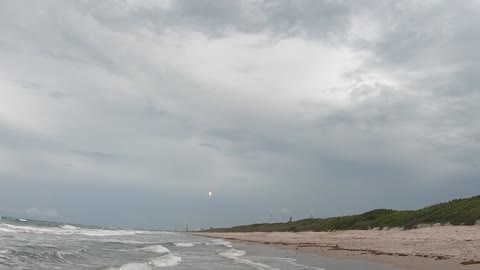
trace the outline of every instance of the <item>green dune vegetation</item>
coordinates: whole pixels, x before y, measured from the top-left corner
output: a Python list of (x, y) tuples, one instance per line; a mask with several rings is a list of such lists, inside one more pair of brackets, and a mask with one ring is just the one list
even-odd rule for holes
[(213, 232), (281, 232), (320, 231), (349, 230), (366, 230), (376, 228), (387, 228), (400, 227), (406, 229), (416, 229), (419, 225), (428, 224), (475, 225), (480, 219), (480, 195), (469, 198), (453, 200), (417, 210), (407, 210), (401, 211), (386, 209), (378, 209), (357, 215), (326, 218), (312, 218), (283, 223), (266, 223), (238, 226), (230, 228), (213, 228), (206, 231)]

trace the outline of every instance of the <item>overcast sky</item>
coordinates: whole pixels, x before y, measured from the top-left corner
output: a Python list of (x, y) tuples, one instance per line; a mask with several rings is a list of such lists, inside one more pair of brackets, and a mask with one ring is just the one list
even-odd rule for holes
[(277, 221), (358, 213), (376, 208), (412, 209), (460, 197), (480, 194), (480, 1), (331, 1), (311, 0), (274, 1), (264, 0), (226, 1), (109, 0), (99, 1), (30, 1), (4, 0), (0, 5), (0, 214), (14, 216), (89, 224), (168, 229), (190, 227), (226, 226), (256, 222)]

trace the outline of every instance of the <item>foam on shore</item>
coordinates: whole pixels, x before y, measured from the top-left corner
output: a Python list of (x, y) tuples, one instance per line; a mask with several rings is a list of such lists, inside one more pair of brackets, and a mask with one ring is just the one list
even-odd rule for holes
[(261, 270), (279, 270), (268, 265), (252, 261), (241, 257), (245, 255), (247, 253), (244, 251), (231, 248), (231, 249), (225, 251), (219, 252), (219, 255), (223, 257), (234, 261), (237, 263), (242, 264)]

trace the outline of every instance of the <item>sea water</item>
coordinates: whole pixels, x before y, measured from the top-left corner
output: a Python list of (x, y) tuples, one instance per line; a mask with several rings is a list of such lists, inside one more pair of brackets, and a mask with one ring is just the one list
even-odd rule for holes
[[(247, 269), (270, 270), (280, 269), (289, 270), (305, 269), (312, 270), (321, 270), (322, 260), (315, 262), (316, 266), (303, 264), (286, 251), (275, 253), (261, 247), (256, 248), (265, 252), (253, 252), (258, 255), (245, 253), (246, 245), (235, 246), (230, 242), (219, 239), (206, 238), (187, 234), (170, 232), (97, 227), (55, 223), (2, 217), (0, 221), (0, 269), (82, 269), (115, 270), (188, 269)], [(344, 267), (340, 268), (325, 259), (328, 270), (347, 269)], [(361, 268), (355, 267), (351, 270)]]

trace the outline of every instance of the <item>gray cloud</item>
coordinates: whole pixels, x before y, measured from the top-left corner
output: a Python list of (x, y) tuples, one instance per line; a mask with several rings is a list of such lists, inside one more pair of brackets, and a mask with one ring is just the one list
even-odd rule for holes
[[(130, 6), (116, 2), (107, 4), (102, 7), (98, 5), (89, 3), (81, 7), (90, 13), (104, 25), (116, 31), (135, 31), (142, 27), (160, 34), (166, 31), (188, 30), (201, 32), (212, 37), (220, 37), (232, 32), (243, 32), (247, 33), (268, 32), (281, 37), (293, 35), (305, 35), (323, 38), (335, 36), (349, 27), (349, 15), (352, 8), (344, 3), (333, 1), (292, 1), (288, 0), (282, 1), (247, 1), (221, 2), (208, 0), (192, 2), (180, 0), (181, 1), (172, 1), (170, 5), (146, 6)], [(106, 12), (110, 7), (114, 6), (113, 12)]]
[(221, 149), (220, 147), (214, 144), (208, 143), (200, 143), (199, 145), (203, 147), (209, 148), (215, 150), (220, 151)]
[(25, 213), (30, 216), (38, 217), (43, 218), (48, 218), (57, 217), (58, 215), (57, 211), (53, 209), (45, 210), (41, 210), (37, 208), (33, 207), (26, 210)]
[(71, 152), (85, 157), (97, 159), (105, 159), (103, 160), (113, 159), (117, 157), (115, 154), (101, 152), (93, 151), (88, 151), (74, 150), (70, 150)]
[[(0, 3), (0, 65), (2, 97), (0, 101), (0, 181), (6, 182), (0, 202), (12, 209), (27, 209), (34, 205), (39, 209), (58, 209), (64, 219), (82, 223), (155, 227), (195, 224), (205, 227), (267, 220), (271, 209), (288, 209), (297, 218), (310, 216), (310, 211), (322, 216), (354, 213), (379, 207), (413, 208), (461, 196), (473, 195), (478, 188), (480, 140), (478, 78), (478, 4), (474, 1), (405, 1), (363, 2), (323, 1), (177, 1), (157, 2), (105, 1), (101, 3), (89, 1), (70, 3), (58, 1), (35, 3), (16, 1)], [(33, 192), (42, 182), (48, 184), (44, 194), (16, 207), (12, 191)], [(91, 218), (80, 206), (83, 199), (72, 187), (86, 194), (93, 192), (89, 203), (103, 205)], [(213, 191), (218, 201), (213, 207), (200, 197), (207, 191)], [(162, 205), (162, 218), (146, 218), (158, 213), (152, 205)], [(193, 203), (199, 207), (193, 214), (189, 209)], [(126, 211), (112, 211), (120, 204)], [(129, 196), (131, 205), (123, 202)]]

